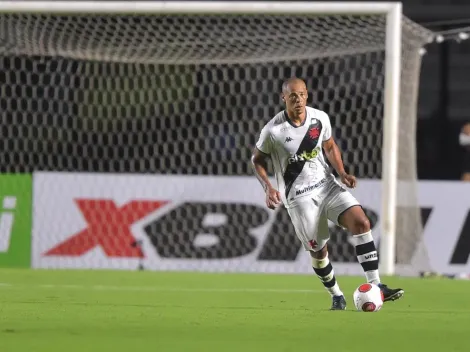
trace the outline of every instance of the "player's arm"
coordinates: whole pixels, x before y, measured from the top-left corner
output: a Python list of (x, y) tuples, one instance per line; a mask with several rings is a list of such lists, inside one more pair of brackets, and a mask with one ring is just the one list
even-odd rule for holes
[(258, 180), (262, 186), (264, 191), (265, 191), (272, 186), (269, 180), (267, 170), (268, 165), (268, 161), (271, 157), (269, 155), (262, 152), (257, 148), (255, 147), (252, 154), (251, 161), (253, 169)]
[(340, 177), (342, 182), (348, 187), (353, 188), (356, 186), (356, 178), (353, 176), (346, 173), (342, 159), (340, 150), (335, 141), (332, 135), (329, 139), (323, 142), (323, 149), (330, 163), (336, 171)]
[(323, 149), (325, 152), (325, 154), (330, 163), (336, 171), (340, 176), (346, 173), (344, 167), (344, 166), (339, 148), (336, 143), (333, 137), (330, 137), (329, 139), (323, 142)]
[(280, 197), (280, 193), (273, 187), (269, 180), (267, 171), (268, 163), (270, 156), (262, 152), (256, 147), (255, 147), (252, 154), (251, 161), (253, 169), (257, 178), (261, 184), (266, 194), (266, 204), (270, 209), (274, 209), (281, 201)]

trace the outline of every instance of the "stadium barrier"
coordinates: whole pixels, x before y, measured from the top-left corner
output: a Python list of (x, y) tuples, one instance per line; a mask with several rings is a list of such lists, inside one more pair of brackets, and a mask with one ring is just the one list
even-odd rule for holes
[(32, 176), (29, 174), (0, 174), (0, 267), (30, 267), (31, 263), (31, 245), (32, 199)]
[[(68, 268), (178, 270), (285, 273), (311, 273), (309, 256), (304, 253), (291, 225), (286, 211), (282, 207), (273, 212), (265, 207), (263, 191), (254, 177), (189, 176), (38, 172), (33, 175), (34, 182), (33, 195), (34, 223), (32, 233), (32, 267), (37, 268)], [(424, 226), (424, 243), (418, 244), (427, 250), (430, 268), (434, 271), (448, 273), (470, 273), (470, 183), (421, 181), (418, 188), (418, 198)], [(357, 264), (353, 245), (345, 231), (330, 224), (331, 237), (330, 244), (331, 257), (339, 274), (362, 274), (361, 267)], [(371, 220), (375, 241), (380, 241), (380, 217), (381, 188), (379, 180), (359, 180), (358, 187), (351, 192), (359, 199)], [(417, 275), (422, 268), (412, 261), (411, 265), (397, 267), (397, 274)]]

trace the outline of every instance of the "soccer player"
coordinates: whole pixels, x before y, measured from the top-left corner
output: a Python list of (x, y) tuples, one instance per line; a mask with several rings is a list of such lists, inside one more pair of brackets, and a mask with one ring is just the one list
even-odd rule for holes
[[(325, 112), (306, 106), (308, 94), (305, 82), (298, 78), (290, 78), (282, 84), (282, 98), (285, 103), (286, 109), (278, 113), (263, 127), (251, 159), (255, 174), (265, 190), (267, 207), (274, 209), (283, 203), (288, 212), (297, 236), (311, 256), (313, 269), (332, 297), (332, 310), (345, 310), (346, 301), (335, 277), (333, 268), (328, 258), (327, 242), (329, 238), (328, 219), (352, 233), (354, 239), (357, 258), (363, 269), (368, 282), (378, 285), (384, 294), (384, 301), (392, 301), (401, 297), (405, 291), (401, 289), (392, 289), (381, 283), (378, 270), (378, 256), (371, 232), (370, 223), (358, 201), (336, 180), (323, 156), (323, 152), (340, 177), (343, 184), (350, 188), (356, 187), (356, 178), (345, 171), (340, 152), (333, 137), (329, 117)], [(270, 183), (267, 173), (267, 163), (269, 158), (273, 164), (277, 185), (277, 189)]]

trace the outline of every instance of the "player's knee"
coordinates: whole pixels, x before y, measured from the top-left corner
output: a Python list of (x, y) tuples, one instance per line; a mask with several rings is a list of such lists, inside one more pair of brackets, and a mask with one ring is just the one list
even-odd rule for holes
[(319, 260), (323, 259), (327, 256), (328, 252), (327, 249), (327, 245), (325, 245), (321, 250), (317, 251), (310, 251), (310, 254), (312, 258)]
[(366, 218), (368, 217), (361, 217), (354, 220), (353, 227), (351, 230), (355, 236), (356, 235), (357, 235), (365, 233), (369, 231), (370, 231), (370, 221)]

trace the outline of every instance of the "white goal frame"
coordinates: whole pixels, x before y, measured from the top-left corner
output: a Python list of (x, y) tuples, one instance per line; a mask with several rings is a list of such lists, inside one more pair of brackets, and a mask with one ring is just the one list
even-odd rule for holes
[(321, 14), (325, 15), (344, 14), (358, 15), (371, 14), (379, 14), (386, 15), (385, 76), (385, 89), (382, 160), (382, 213), (381, 220), (380, 259), (381, 273), (385, 275), (395, 274), (396, 224), (398, 147), (398, 128), (400, 104), (401, 41), (402, 4), (398, 2), (248, 2), (205, 2), (189, 1), (185, 2), (149, 1), (35, 1), (0, 1), (0, 13), (94, 14), (222, 14), (226, 13), (239, 14), (276, 14), (280, 15), (299, 14)]

